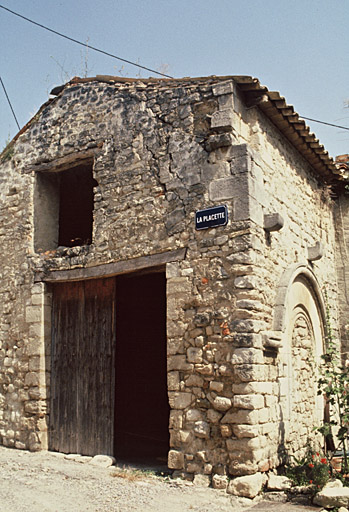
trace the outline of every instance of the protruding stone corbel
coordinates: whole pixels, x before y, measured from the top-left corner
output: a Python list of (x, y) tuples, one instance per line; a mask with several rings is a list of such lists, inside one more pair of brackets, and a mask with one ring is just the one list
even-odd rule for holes
[(269, 332), (262, 333), (262, 343), (264, 348), (268, 348), (272, 349), (277, 350), (282, 346), (281, 334), (280, 331), (267, 331)]
[(316, 261), (322, 258), (324, 253), (324, 248), (322, 243), (320, 242), (316, 242), (315, 246), (311, 247), (308, 247), (308, 261)]
[(266, 103), (270, 101), (269, 98), (266, 94), (260, 93), (259, 94), (254, 91), (252, 92), (248, 93), (245, 92), (245, 103), (247, 108), (249, 109), (261, 103)]
[(264, 229), (269, 232), (277, 231), (281, 229), (284, 225), (284, 220), (282, 216), (278, 213), (274, 213), (272, 214), (268, 214), (264, 215)]

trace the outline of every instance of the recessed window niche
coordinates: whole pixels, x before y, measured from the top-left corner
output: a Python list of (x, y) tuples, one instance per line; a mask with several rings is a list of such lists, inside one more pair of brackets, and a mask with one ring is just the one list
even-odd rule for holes
[(34, 247), (36, 252), (53, 250), (59, 246), (71, 247), (92, 244), (94, 195), (92, 188), (98, 184), (93, 178), (93, 161), (89, 160), (61, 170), (54, 169), (37, 172), (34, 201)]

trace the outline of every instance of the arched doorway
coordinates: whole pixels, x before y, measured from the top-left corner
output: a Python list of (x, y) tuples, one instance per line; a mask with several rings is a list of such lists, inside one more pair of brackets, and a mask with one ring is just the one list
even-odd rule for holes
[(279, 380), (281, 428), (282, 435), (280, 441), (282, 448), (288, 454), (301, 454), (307, 445), (309, 438), (314, 439), (314, 426), (320, 426), (324, 416), (324, 404), (323, 397), (317, 395), (317, 387), (319, 367), (324, 348), (324, 332), (325, 310), (319, 287), (313, 273), (308, 268), (298, 267), (286, 276), (289, 280), (288, 286), (283, 286), (283, 303), (279, 302), (279, 316), (277, 320), (282, 331), (282, 347), (280, 351), (280, 376)]

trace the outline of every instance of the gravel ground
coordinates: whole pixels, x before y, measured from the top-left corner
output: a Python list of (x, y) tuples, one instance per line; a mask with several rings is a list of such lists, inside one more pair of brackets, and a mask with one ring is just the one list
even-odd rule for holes
[(263, 501), (259, 496), (254, 501), (229, 495), (224, 491), (194, 486), (190, 483), (142, 473), (138, 471), (112, 467), (108, 468), (97, 467), (87, 462), (83, 463), (66, 459), (63, 454), (57, 454), (50, 452), (32, 452), (11, 449), (0, 446), (0, 512), (130, 512), (134, 511), (149, 512), (238, 512), (259, 511), (295, 512), (315, 510), (311, 508)]
[[(240, 511), (238, 500), (222, 491), (198, 487), (185, 482), (146, 475), (141, 477), (140, 472), (118, 471), (115, 467), (107, 468), (95, 467), (88, 463), (81, 463), (63, 458), (60, 454), (45, 452), (29, 453), (31, 452), (0, 447), (0, 512), (76, 512), (83, 511), (114, 512), (130, 512), (134, 511), (151, 512), (185, 512)], [(113, 476), (117, 472), (123, 476)]]

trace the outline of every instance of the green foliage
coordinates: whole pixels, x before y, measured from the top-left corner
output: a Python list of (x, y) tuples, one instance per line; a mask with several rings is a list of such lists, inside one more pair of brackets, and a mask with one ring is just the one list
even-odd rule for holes
[(349, 487), (349, 476), (347, 474), (340, 472), (341, 473), (337, 472), (335, 474), (335, 478), (341, 481), (344, 487)]
[(332, 332), (329, 309), (327, 306), (326, 333), (326, 352), (322, 357), (322, 363), (320, 369), (321, 375), (318, 381), (318, 394), (324, 396), (329, 405), (330, 415), (329, 419), (316, 429), (334, 444), (337, 442), (336, 450), (340, 450), (343, 454), (342, 470), (342, 474), (347, 474), (349, 471), (348, 450), (349, 434), (349, 368), (341, 364), (341, 359), (339, 347)]
[[(349, 367), (342, 364), (339, 345), (332, 331), (329, 307), (327, 305), (326, 318), (326, 334), (325, 338), (326, 348), (325, 353), (321, 356), (320, 375), (318, 382), (318, 395), (323, 395), (329, 407), (329, 417), (321, 426), (314, 429), (322, 434), (333, 449), (323, 456), (309, 446), (304, 457), (299, 459), (293, 457), (290, 465), (286, 467), (286, 475), (297, 485), (310, 485), (314, 494), (326, 484), (330, 477), (334, 476), (342, 481), (345, 486), (349, 486), (349, 463), (348, 456), (349, 434)], [(331, 458), (339, 452), (343, 462), (340, 469), (332, 469)], [(326, 302), (328, 303), (326, 294)]]
[(297, 459), (296, 457), (292, 457), (292, 463), (286, 467), (286, 476), (297, 485), (302, 486), (309, 486), (314, 494), (320, 490), (329, 480), (331, 473), (331, 469), (327, 458), (309, 447), (304, 457)]

